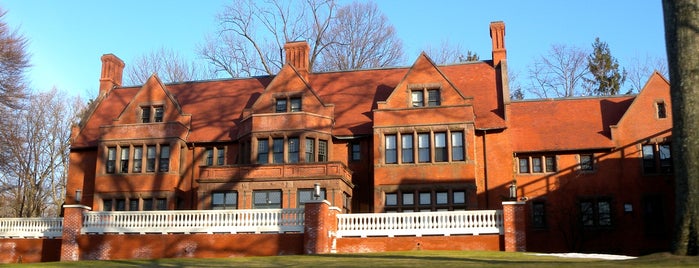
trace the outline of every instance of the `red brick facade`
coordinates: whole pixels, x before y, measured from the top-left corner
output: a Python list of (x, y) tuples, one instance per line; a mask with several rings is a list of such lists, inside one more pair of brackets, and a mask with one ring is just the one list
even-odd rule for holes
[[(72, 204), (76, 190), (83, 191), (81, 204), (106, 210), (296, 208), (309, 201), (314, 184), (321, 184), (323, 198), (342, 213), (428, 211), (476, 209), (502, 209), (502, 200), (509, 200), (509, 185), (516, 179), (526, 227), (526, 248), (531, 251), (590, 251), (637, 254), (667, 249), (673, 213), (672, 178), (668, 143), (672, 124), (668, 82), (656, 72), (638, 95), (575, 99), (510, 101), (509, 96), (504, 22), (494, 22), (489, 25), (493, 48), (491, 60), (437, 66), (426, 54), (420, 54), (410, 67), (318, 73), (308, 69), (308, 45), (301, 41), (285, 45), (287, 64), (274, 76), (164, 84), (154, 75), (142, 86), (122, 87), (121, 80), (124, 63), (111, 53), (104, 56), (99, 95), (82, 124), (73, 129), (67, 197)], [(411, 240), (407, 248), (427, 246)], [(327, 249), (315, 247), (317, 253)]]

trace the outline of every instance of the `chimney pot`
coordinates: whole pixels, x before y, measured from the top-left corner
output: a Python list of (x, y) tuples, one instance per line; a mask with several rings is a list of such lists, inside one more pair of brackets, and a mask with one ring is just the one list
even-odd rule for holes
[(492, 55), (493, 65), (496, 66), (504, 59), (506, 59), (506, 53), (504, 35), (505, 37), (505, 26), (504, 22), (500, 21), (490, 22), (490, 34), (492, 41)]
[(289, 42), (284, 45), (284, 48), (286, 52), (286, 63), (291, 65), (296, 68), (297, 71), (304, 73), (308, 73), (309, 63), (309, 55), (310, 47), (306, 41), (298, 41), (296, 42)]
[(112, 88), (121, 86), (122, 82), (123, 70), (125, 65), (123, 61), (116, 56), (112, 54), (105, 54), (101, 57), (102, 65), (102, 70), (100, 80), (99, 96), (104, 95), (109, 92)]

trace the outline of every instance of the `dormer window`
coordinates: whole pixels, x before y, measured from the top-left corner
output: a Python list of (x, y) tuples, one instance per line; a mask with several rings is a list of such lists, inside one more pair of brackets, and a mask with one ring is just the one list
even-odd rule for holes
[(141, 107), (141, 123), (162, 122), (163, 122), (164, 112), (164, 107), (162, 106), (145, 106)]
[(161, 106), (156, 106), (158, 107), (153, 107), (154, 111), (155, 111), (154, 116), (154, 122), (163, 122), (163, 120), (164, 108)]
[(302, 98), (291, 98), (290, 101), (291, 106), (290, 109), (291, 112), (297, 112), (301, 111), (302, 104), (301, 99)]
[(276, 102), (276, 108), (275, 112), (278, 113), (282, 113), (287, 112), (287, 100), (285, 99), (277, 99)]
[(286, 97), (276, 98), (275, 108), (275, 112), (278, 113), (294, 112), (298, 112), (302, 111), (302, 102), (300, 97), (294, 97), (288, 98)]
[[(411, 92), (411, 99), (412, 107), (423, 107), (428, 106), (432, 107), (441, 105), (440, 93), (439, 89), (432, 89), (425, 88), (421, 89), (413, 89)], [(425, 94), (428, 97), (425, 100)]]
[(412, 93), (412, 107), (423, 107), (424, 105), (424, 94), (422, 90), (413, 90)]
[(440, 106), (441, 104), (440, 98), (440, 94), (439, 90), (435, 89), (431, 89), (433, 90), (427, 90), (428, 95), (428, 99), (427, 106)]

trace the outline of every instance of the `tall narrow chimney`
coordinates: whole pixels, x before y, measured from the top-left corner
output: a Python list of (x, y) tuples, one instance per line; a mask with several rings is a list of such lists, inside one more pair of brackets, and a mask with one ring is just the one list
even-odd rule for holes
[(99, 94), (100, 96), (104, 95), (109, 92), (112, 88), (121, 86), (122, 82), (123, 69), (125, 65), (123, 61), (116, 56), (112, 54), (105, 54), (101, 57), (102, 65), (102, 69), (101, 73), (100, 82)]
[(506, 59), (506, 53), (504, 35), (505, 37), (505, 26), (504, 22), (500, 21), (490, 22), (490, 34), (492, 41), (492, 57), (493, 65), (496, 66), (502, 61), (500, 60)]
[(309, 54), (310, 48), (306, 41), (299, 41), (297, 42), (289, 42), (284, 45), (284, 48), (286, 52), (286, 63), (287, 63), (295, 67), (299, 72), (307, 74), (311, 70), (308, 70), (309, 66)]

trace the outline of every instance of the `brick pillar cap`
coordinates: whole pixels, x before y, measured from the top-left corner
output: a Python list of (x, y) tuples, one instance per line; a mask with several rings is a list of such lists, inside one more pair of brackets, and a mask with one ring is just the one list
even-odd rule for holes
[(87, 210), (92, 210), (92, 208), (91, 207), (79, 204), (67, 204), (62, 206), (64, 207), (62, 208), (81, 208)]
[(329, 201), (325, 200), (309, 200), (311, 201), (307, 201), (306, 204), (311, 203), (325, 203), (329, 206), (332, 204)]
[(522, 205), (526, 204), (526, 202), (520, 201), (504, 201), (503, 200), (502, 205)]

